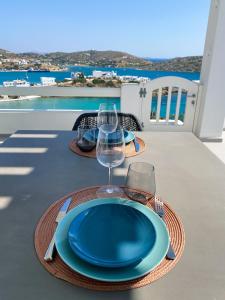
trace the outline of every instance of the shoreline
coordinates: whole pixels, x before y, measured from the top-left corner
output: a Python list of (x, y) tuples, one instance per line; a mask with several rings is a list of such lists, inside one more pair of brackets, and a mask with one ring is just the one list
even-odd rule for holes
[(199, 71), (186, 71), (178, 70), (180, 71), (166, 70), (153, 70), (129, 67), (116, 67), (104, 66), (86, 65), (71, 65), (73, 66), (68, 66), (68, 69), (57, 70), (51, 71), (30, 71), (28, 72), (28, 70), (0, 70), (0, 73), (11, 72), (15, 73), (18, 72), (22, 72), (20, 73), (26, 72), (31, 73), (45, 73), (64, 72), (71, 72), (70, 69), (71, 68), (81, 67), (88, 68), (105, 69), (117, 69), (121, 70), (126, 69), (140, 71), (156, 72), (160, 72), (179, 73), (191, 73), (189, 74), (197, 73), (201, 74), (200, 73)]
[(0, 70), (0, 73), (11, 72), (22, 72), (23, 74), (23, 72), (27, 73), (25, 72), (30, 73), (45, 73), (60, 72), (69, 72), (68, 69), (57, 70), (47, 71), (35, 71), (21, 70), (17, 70), (11, 69), (13, 70)]
[(10, 98), (4, 98), (6, 99), (2, 98), (0, 99), (0, 103), (3, 102), (12, 102), (19, 101), (28, 100), (32, 100), (37, 98), (41, 98), (41, 96), (32, 95), (30, 96), (21, 96), (18, 98), (8, 99)]

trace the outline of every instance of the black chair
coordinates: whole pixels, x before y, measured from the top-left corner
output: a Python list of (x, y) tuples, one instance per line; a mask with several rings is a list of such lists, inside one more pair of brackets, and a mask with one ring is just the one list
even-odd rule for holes
[[(130, 114), (126, 114), (124, 113), (118, 112), (118, 122), (120, 125), (124, 130), (133, 131), (142, 131), (142, 129), (137, 119), (134, 115)], [(96, 112), (92, 113), (85, 113), (80, 115), (75, 122), (74, 126), (73, 126), (72, 130), (77, 130), (79, 126), (87, 126), (91, 128), (97, 128), (97, 119), (98, 113)]]

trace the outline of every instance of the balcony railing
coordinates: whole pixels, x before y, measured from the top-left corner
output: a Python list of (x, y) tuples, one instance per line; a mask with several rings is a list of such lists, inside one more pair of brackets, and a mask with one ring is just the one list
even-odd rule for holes
[[(137, 84), (122, 84), (121, 88), (117, 88), (61, 87), (10, 87), (8, 88), (0, 87), (0, 95), (15, 95), (19, 96), (36, 95), (48, 97), (52, 96), (63, 97), (96, 97), (100, 98), (111, 97), (120, 97), (120, 106), (122, 112), (131, 113), (135, 115), (143, 126), (143, 130), (182, 131), (192, 131), (195, 113), (196, 96), (198, 91), (198, 85), (191, 81), (178, 77), (162, 77), (145, 83)], [(26, 110), (22, 109), (12, 110), (0, 110), (0, 123), (1, 133), (11, 133), (18, 129), (58, 129), (67, 130), (71, 129), (75, 120), (84, 110), (62, 110), (49, 108), (48, 110)]]

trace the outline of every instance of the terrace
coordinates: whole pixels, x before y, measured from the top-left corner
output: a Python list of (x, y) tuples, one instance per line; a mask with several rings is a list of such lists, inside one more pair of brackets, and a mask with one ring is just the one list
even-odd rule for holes
[[(157, 194), (164, 198), (179, 216), (183, 223), (186, 239), (184, 252), (179, 262), (173, 270), (157, 281), (139, 288), (126, 291), (103, 292), (93, 292), (67, 283), (50, 276), (37, 260), (33, 245), (33, 234), (37, 223), (46, 209), (58, 199), (76, 190), (90, 186), (105, 184), (106, 173), (96, 160), (81, 157), (68, 150), (68, 143), (75, 137), (71, 129), (76, 119), (83, 111), (63, 111), (49, 110), (45, 111), (19, 110), (0, 110), (0, 185), (1, 259), (1, 284), (0, 297), (5, 300), (24, 299), (24, 294), (30, 299), (81, 299), (164, 299), (210, 299), (223, 300), (225, 295), (224, 278), (224, 255), (225, 241), (224, 237), (225, 161), (224, 131), (225, 109), (224, 93), (225, 63), (224, 53), (225, 49), (224, 31), (225, 25), (225, 0), (213, 1), (211, 6), (200, 82), (196, 83), (176, 77), (162, 78), (139, 84), (125, 84), (120, 88), (66, 88), (54, 87), (0, 88), (0, 94), (16, 95), (65, 96), (120, 97), (120, 107), (122, 112), (135, 114), (143, 127), (143, 131), (136, 134), (145, 141), (146, 149), (142, 154), (129, 158), (119, 167), (114, 169), (114, 182), (119, 185), (123, 185), (129, 163), (137, 161), (146, 161), (155, 165), (156, 171)], [(185, 115), (180, 115), (181, 99), (185, 99)], [(171, 107), (173, 96), (176, 100), (173, 112)], [(161, 114), (163, 103), (165, 107), (165, 114)]]

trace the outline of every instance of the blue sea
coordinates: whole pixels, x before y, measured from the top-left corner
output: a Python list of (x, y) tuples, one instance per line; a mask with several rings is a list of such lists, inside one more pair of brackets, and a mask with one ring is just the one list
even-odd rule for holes
[[(40, 77), (54, 77), (58, 80), (63, 80), (64, 78), (71, 77), (71, 72), (83, 72), (86, 76), (91, 75), (93, 70), (116, 71), (118, 75), (128, 75), (146, 77), (152, 79), (164, 76), (177, 76), (192, 80), (199, 80), (200, 76), (200, 73), (176, 72), (151, 71), (123, 68), (110, 68), (88, 67), (76, 66), (78, 67), (72, 67), (66, 72), (0, 72), (0, 84), (7, 80), (25, 79), (33, 83), (40, 83)], [(0, 109), (25, 109), (44, 110), (48, 109), (71, 110), (97, 110), (100, 103), (107, 101), (116, 103), (118, 111), (120, 108), (120, 98), (77, 98), (62, 98), (55, 97), (51, 98), (40, 98), (29, 100), (25, 100), (9, 102), (0, 102)], [(160, 116), (165, 118), (167, 101), (167, 96), (162, 96), (162, 104)], [(176, 95), (172, 95), (170, 116), (175, 115), (176, 103)], [(185, 110), (186, 96), (182, 94), (180, 113), (181, 116)], [(152, 112), (155, 113), (157, 105), (157, 99), (153, 99), (152, 104)]]
[(93, 67), (75, 66), (77, 67), (72, 67), (66, 72), (0, 72), (0, 86), (3, 82), (3, 81), (19, 79), (23, 79), (27, 80), (32, 83), (40, 83), (40, 77), (54, 77), (58, 80), (62, 80), (65, 78), (71, 77), (71, 72), (83, 72), (87, 76), (92, 74), (93, 70), (112, 71), (112, 70), (116, 71), (119, 76), (125, 75), (129, 75), (143, 77), (147, 77), (153, 79), (164, 76), (176, 76), (185, 78), (191, 80), (199, 80), (200, 76), (200, 73), (180, 72), (153, 71), (140, 70), (127, 68), (109, 68)]

